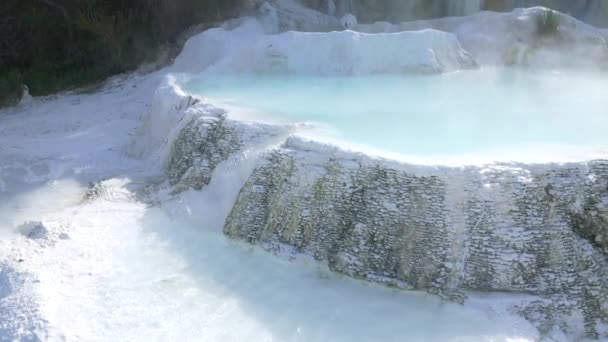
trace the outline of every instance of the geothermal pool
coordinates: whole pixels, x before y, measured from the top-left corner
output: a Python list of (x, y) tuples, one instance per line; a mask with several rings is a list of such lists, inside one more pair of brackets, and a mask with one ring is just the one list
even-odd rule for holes
[(203, 76), (188, 81), (186, 87), (189, 92), (199, 94), (220, 105), (241, 108), (230, 112), (247, 112), (246, 117), (282, 122), (306, 122), (312, 124), (316, 137), (339, 141), (379, 150), (410, 156), (444, 156), (504, 153), (515, 159), (521, 154), (565, 153), (572, 150), (596, 151), (608, 143), (605, 129), (608, 125), (608, 96), (608, 74), (567, 71), (538, 71), (504, 68), (486, 68), (480, 70), (466, 71), (430, 76), (394, 76), (315, 77), (258, 75), (221, 77)]

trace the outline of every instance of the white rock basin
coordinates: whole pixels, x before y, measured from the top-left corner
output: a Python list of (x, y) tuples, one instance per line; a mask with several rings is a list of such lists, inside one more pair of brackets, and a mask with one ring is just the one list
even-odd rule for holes
[(302, 135), (335, 143), (365, 152), (387, 154), (398, 159), (404, 157), (412, 162), (468, 163), (478, 161), (513, 161), (552, 162), (590, 159), (605, 155), (608, 138), (605, 130), (608, 126), (608, 75), (598, 72), (534, 70), (486, 67), (478, 70), (469, 70), (437, 75), (380, 75), (345, 77), (321, 77), (270, 75), (210, 76), (202, 75), (187, 82), (185, 87), (189, 92), (204, 96), (206, 100), (225, 108), (236, 118), (286, 123), (307, 122), (314, 128), (302, 131)]

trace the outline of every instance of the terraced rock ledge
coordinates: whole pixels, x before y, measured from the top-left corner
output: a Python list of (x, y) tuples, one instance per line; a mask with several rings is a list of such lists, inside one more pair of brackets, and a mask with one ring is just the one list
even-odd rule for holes
[[(417, 166), (365, 155), (290, 136), (277, 147), (268, 148), (257, 160), (254, 169), (241, 190), (224, 226), (224, 233), (235, 239), (246, 241), (278, 254), (290, 256), (305, 255), (329, 266), (331, 270), (356, 278), (405, 289), (424, 290), (458, 302), (466, 301), (470, 292), (504, 292), (530, 295), (534, 298), (511, 308), (536, 324), (543, 333), (556, 327), (567, 332), (584, 331), (588, 337), (607, 338), (608, 316), (608, 159), (577, 163), (527, 165), (514, 163), (464, 167)], [(289, 135), (286, 128), (243, 123), (225, 118), (225, 113), (195, 107), (191, 109), (200, 113), (181, 132), (175, 142), (169, 166), (172, 184), (178, 189), (203, 188), (213, 177), (215, 166), (249, 146)], [(578, 321), (581, 326), (571, 326)]]
[[(458, 167), (414, 165), (348, 151), (293, 135), (294, 127), (237, 121), (221, 109), (199, 102), (181, 90), (168, 87), (164, 100), (153, 106), (148, 119), (159, 122), (146, 125), (141, 133), (168, 139), (161, 160), (167, 167), (170, 186), (176, 193), (187, 189), (204, 189), (214, 177), (218, 165), (256, 150), (255, 164), (241, 189), (222, 229), (229, 237), (256, 245), (283, 256), (307, 256), (344, 275), (403, 289), (424, 290), (451, 301), (464, 302), (479, 292), (526, 296), (510, 309), (525, 317), (547, 336), (557, 331), (575, 339), (583, 338), (608, 339), (608, 160), (600, 159), (581, 162), (536, 164), (506, 163)], [(470, 26), (453, 24), (462, 19), (445, 19), (456, 35), (427, 31), (420, 33), (390, 33), (376, 36), (354, 33), (309, 34), (292, 32), (251, 39), (251, 29), (213, 30), (192, 39), (172, 69), (177, 72), (275, 72), (291, 74), (316, 74), (345, 75), (378, 71), (383, 56), (369, 54), (368, 59), (337, 58), (354, 49), (366, 50), (380, 40), (418, 41), (419, 34), (440, 38), (449, 49), (440, 54), (409, 55), (404, 48), (395, 49), (393, 55), (408, 55), (406, 59), (396, 58), (387, 72), (427, 70), (430, 64), (435, 72), (475, 67), (477, 58), (484, 64), (516, 64), (504, 60), (504, 51), (497, 49), (485, 56), (477, 35), (466, 40), (467, 28), (487, 25), (485, 18), (499, 18), (504, 25), (515, 28), (507, 38), (532, 46), (518, 36), (533, 34), (534, 14), (545, 9), (517, 10), (510, 15), (479, 14)], [(596, 37), (600, 59), (604, 61), (606, 42), (593, 28), (570, 20), (560, 31), (577, 36), (574, 47), (589, 33)], [(298, 54), (287, 42), (302, 41), (310, 47), (323, 40), (320, 55)], [(328, 56), (340, 62), (321, 68), (319, 63)], [(486, 32), (499, 46), (501, 33), (497, 31)], [(161, 140), (138, 139), (160, 145)], [(206, 55), (209, 46), (217, 47), (212, 54)], [(433, 57), (446, 56), (447, 64)], [(463, 50), (456, 36), (470, 52)], [(508, 50), (510, 41), (501, 47)], [(522, 25), (508, 26), (513, 21)]]

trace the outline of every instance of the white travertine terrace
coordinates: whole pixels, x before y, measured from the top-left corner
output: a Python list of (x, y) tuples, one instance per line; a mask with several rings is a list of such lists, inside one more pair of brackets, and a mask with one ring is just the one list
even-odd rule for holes
[[(527, 164), (518, 162), (481, 164), (457, 167), (418, 165), (372, 156), (296, 137), (297, 127), (237, 120), (230, 112), (184, 91), (180, 83), (193, 74), (205, 77), (224, 74), (358, 75), (380, 73), (443, 73), (492, 64), (536, 67), (604, 67), (606, 56), (606, 33), (564, 15), (559, 16), (562, 23), (553, 37), (538, 37), (534, 18), (547, 10), (536, 8), (502, 14), (480, 13), (467, 17), (398, 24), (357, 25), (353, 31), (327, 32), (341, 28), (337, 18), (282, 2), (265, 5), (257, 18), (246, 18), (192, 37), (172, 66), (152, 74), (136, 78), (98, 95), (72, 95), (45, 103), (38, 99), (22, 106), (30, 114), (4, 120), (3, 135), (21, 134), (20, 121), (33, 123), (21, 137), (28, 154), (4, 138), (0, 156), (9, 162), (1, 170), (7, 181), (0, 180), (0, 190), (9, 189), (13, 183), (32, 183), (74, 174), (94, 180), (99, 170), (122, 175), (125, 168), (161, 170), (164, 177), (144, 189), (154, 199), (192, 189), (206, 189), (217, 175), (218, 166), (228, 162), (237, 169), (240, 156), (253, 156), (222, 230), (229, 237), (258, 245), (280, 255), (306, 255), (336, 272), (356, 278), (406, 289), (420, 289), (464, 304), (480, 292), (506, 293), (516, 299), (508, 309), (532, 322), (543, 336), (562, 336), (564, 341), (587, 337), (608, 340), (608, 163), (607, 159), (559, 163)], [(46, 318), (29, 302), (37, 299), (17, 286), (8, 293), (18, 303), (17, 310), (0, 312), (8, 323), (6, 330), (18, 336), (29, 318), (33, 330), (43, 326)], [(0, 276), (20, 280), (19, 262), (0, 269)], [(31, 130), (48, 130), (54, 146), (42, 146)], [(80, 132), (82, 110), (94, 113), (85, 134)], [(43, 222), (50, 236), (59, 238), (57, 227), (67, 230), (66, 226)], [(65, 141), (80, 141), (95, 154), (91, 156)], [(54, 119), (69, 107), (69, 125)], [(116, 137), (129, 148), (114, 152)]]

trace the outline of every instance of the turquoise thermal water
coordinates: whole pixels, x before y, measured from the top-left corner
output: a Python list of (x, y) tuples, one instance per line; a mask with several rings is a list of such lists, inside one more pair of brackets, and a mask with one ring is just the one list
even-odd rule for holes
[(407, 155), (432, 156), (455, 155), (507, 151), (530, 153), (537, 147), (556, 149), (567, 147), (581, 148), (606, 146), (608, 135), (604, 133), (608, 125), (608, 75), (600, 73), (536, 71), (501, 68), (490, 68), (431, 76), (398, 76), (313, 77), (257, 75), (218, 77), (201, 76), (190, 80), (186, 86), (188, 91), (202, 95), (217, 103), (251, 110), (279, 122), (305, 122), (316, 124), (326, 137), (377, 149)]

